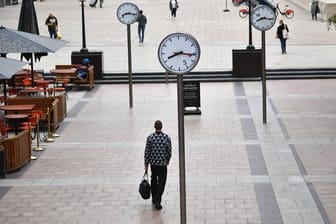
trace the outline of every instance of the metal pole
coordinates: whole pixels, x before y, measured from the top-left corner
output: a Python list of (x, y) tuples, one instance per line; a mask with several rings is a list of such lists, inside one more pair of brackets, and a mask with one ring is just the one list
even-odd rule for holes
[(130, 24), (127, 24), (127, 35), (128, 53), (128, 62), (129, 80), (129, 107), (132, 108), (133, 106), (133, 100), (132, 81), (132, 63), (131, 46), (131, 31)]
[(165, 75), (166, 80), (166, 84), (170, 83), (169, 82), (169, 76), (168, 78), (169, 75), (168, 70), (166, 70)]
[(227, 8), (227, 0), (225, 0), (225, 9), (222, 11), (227, 12), (231, 11)]
[(31, 73), (32, 86), (35, 86), (34, 75), (34, 53), (31, 53), (31, 71), (30, 75)]
[(86, 39), (85, 24), (84, 6), (84, 0), (81, 0), (81, 5), (82, 21), (82, 50), (81, 48), (80, 52), (88, 52), (88, 49), (86, 47)]
[(184, 110), (183, 81), (183, 75), (177, 75), (177, 79), (178, 83), (177, 84), (178, 106), (178, 127), (179, 149), (179, 165), (180, 187), (180, 223), (182, 224), (186, 224), (186, 201), (185, 170), (185, 152), (184, 131)]
[(249, 22), (249, 43), (247, 47), (247, 49), (254, 50), (255, 48), (252, 42), (252, 31), (251, 16), (251, 11), (252, 9), (251, 4), (251, 0), (249, 0), (248, 2), (248, 6), (249, 10), (248, 8)]
[(265, 50), (265, 31), (262, 31), (262, 38), (261, 36), (262, 42), (262, 101), (263, 109), (262, 107), (263, 113), (263, 123), (266, 124), (267, 122), (267, 110), (266, 106), (267, 102), (266, 82), (266, 67)]

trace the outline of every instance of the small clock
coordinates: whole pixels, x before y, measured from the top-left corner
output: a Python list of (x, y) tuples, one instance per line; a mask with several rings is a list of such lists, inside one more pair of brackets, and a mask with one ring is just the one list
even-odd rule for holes
[(265, 5), (258, 5), (251, 13), (251, 22), (252, 24), (257, 30), (264, 31), (271, 29), (274, 25), (276, 21), (276, 15), (273, 9)]
[(135, 22), (137, 19), (139, 14), (139, 10), (137, 6), (134, 4), (129, 2), (125, 2), (120, 5), (117, 10), (117, 16), (120, 22), (127, 25), (127, 24), (131, 24)]
[(188, 72), (192, 70), (197, 64), (199, 60), (200, 56), (200, 45), (194, 37), (189, 34), (183, 33), (172, 33), (165, 37), (161, 42), (158, 49), (158, 58), (160, 63), (165, 69), (174, 74), (183, 74)]

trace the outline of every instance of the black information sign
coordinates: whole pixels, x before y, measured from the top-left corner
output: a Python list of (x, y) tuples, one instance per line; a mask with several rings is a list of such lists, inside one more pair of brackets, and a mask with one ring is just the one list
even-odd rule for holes
[[(201, 114), (201, 112), (199, 108), (200, 106), (200, 82), (198, 81), (184, 81), (183, 84), (183, 89), (184, 105), (185, 111), (183, 112), (187, 115), (188, 114)], [(190, 107), (193, 107), (193, 110), (187, 109), (185, 109)]]

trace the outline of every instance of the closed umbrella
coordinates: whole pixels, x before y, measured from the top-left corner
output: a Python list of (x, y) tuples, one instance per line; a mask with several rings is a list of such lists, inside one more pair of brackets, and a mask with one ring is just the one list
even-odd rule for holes
[[(37, 18), (33, 0), (23, 0), (21, 4), (21, 8), (18, 26), (18, 30), (21, 31), (27, 32), (39, 35), (39, 30)], [(22, 53), (21, 56), (21, 61), (23, 57), (28, 61), (31, 60), (33, 56), (32, 53)], [(49, 54), (45, 52), (43, 53), (34, 53), (35, 63), (37, 58), (39, 61), (42, 56), (46, 56)]]
[[(62, 40), (59, 40), (44, 36), (34, 34), (15, 30), (1, 26), (0, 29), (0, 54), (9, 53), (34, 53), (51, 52), (55, 52), (66, 44), (66, 42)], [(33, 60), (31, 60), (31, 69), (33, 72)], [(33, 75), (32, 80), (33, 82)]]

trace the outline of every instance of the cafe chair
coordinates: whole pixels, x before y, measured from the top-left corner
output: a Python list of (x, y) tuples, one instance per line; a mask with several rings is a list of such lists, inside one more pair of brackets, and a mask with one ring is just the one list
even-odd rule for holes
[(32, 113), (32, 115), (28, 117), (28, 121), (24, 122), (21, 123), (21, 127), (17, 128), (20, 130), (30, 130), (32, 134), (31, 138), (32, 140), (36, 138), (37, 129), (38, 121), (38, 116), (34, 114), (34, 116)]
[[(53, 89), (54, 94), (55, 96), (55, 92), (58, 91), (65, 91), (66, 93), (66, 97), (68, 97), (67, 94), (68, 89), (69, 91), (70, 85), (69, 87), (70, 81), (70, 79), (63, 79), (61, 80), (57, 80), (55, 84), (56, 84), (54, 88)], [(60, 85), (62, 86), (59, 86)]]
[(47, 92), (48, 93), (49, 82), (36, 82), (36, 87), (39, 91), (44, 93), (45, 96)]
[(1, 104), (5, 104), (6, 97), (4, 96), (0, 96), (0, 102)]
[(8, 95), (11, 96), (17, 95), (18, 93), (18, 89), (11, 87), (13, 88), (8, 88), (8, 89), (7, 92), (8, 90)]
[(32, 85), (32, 79), (30, 78), (25, 78), (27, 79), (23, 79), (23, 84), (24, 88), (31, 87)]
[(8, 138), (8, 133), (9, 131), (13, 131), (14, 129), (8, 126), (8, 125), (3, 117), (1, 117), (0, 120), (0, 125), (1, 135), (7, 138)]
[(32, 140), (36, 138), (36, 148), (33, 149), (36, 151), (43, 151), (43, 150), (40, 146), (40, 136), (39, 123), (41, 118), (43, 114), (43, 111), (41, 110), (33, 110), (31, 111), (31, 115), (28, 119), (28, 122), (23, 122), (23, 123), (20, 129), (23, 130), (30, 130), (31, 134), (32, 132), (33, 134), (31, 138)]

